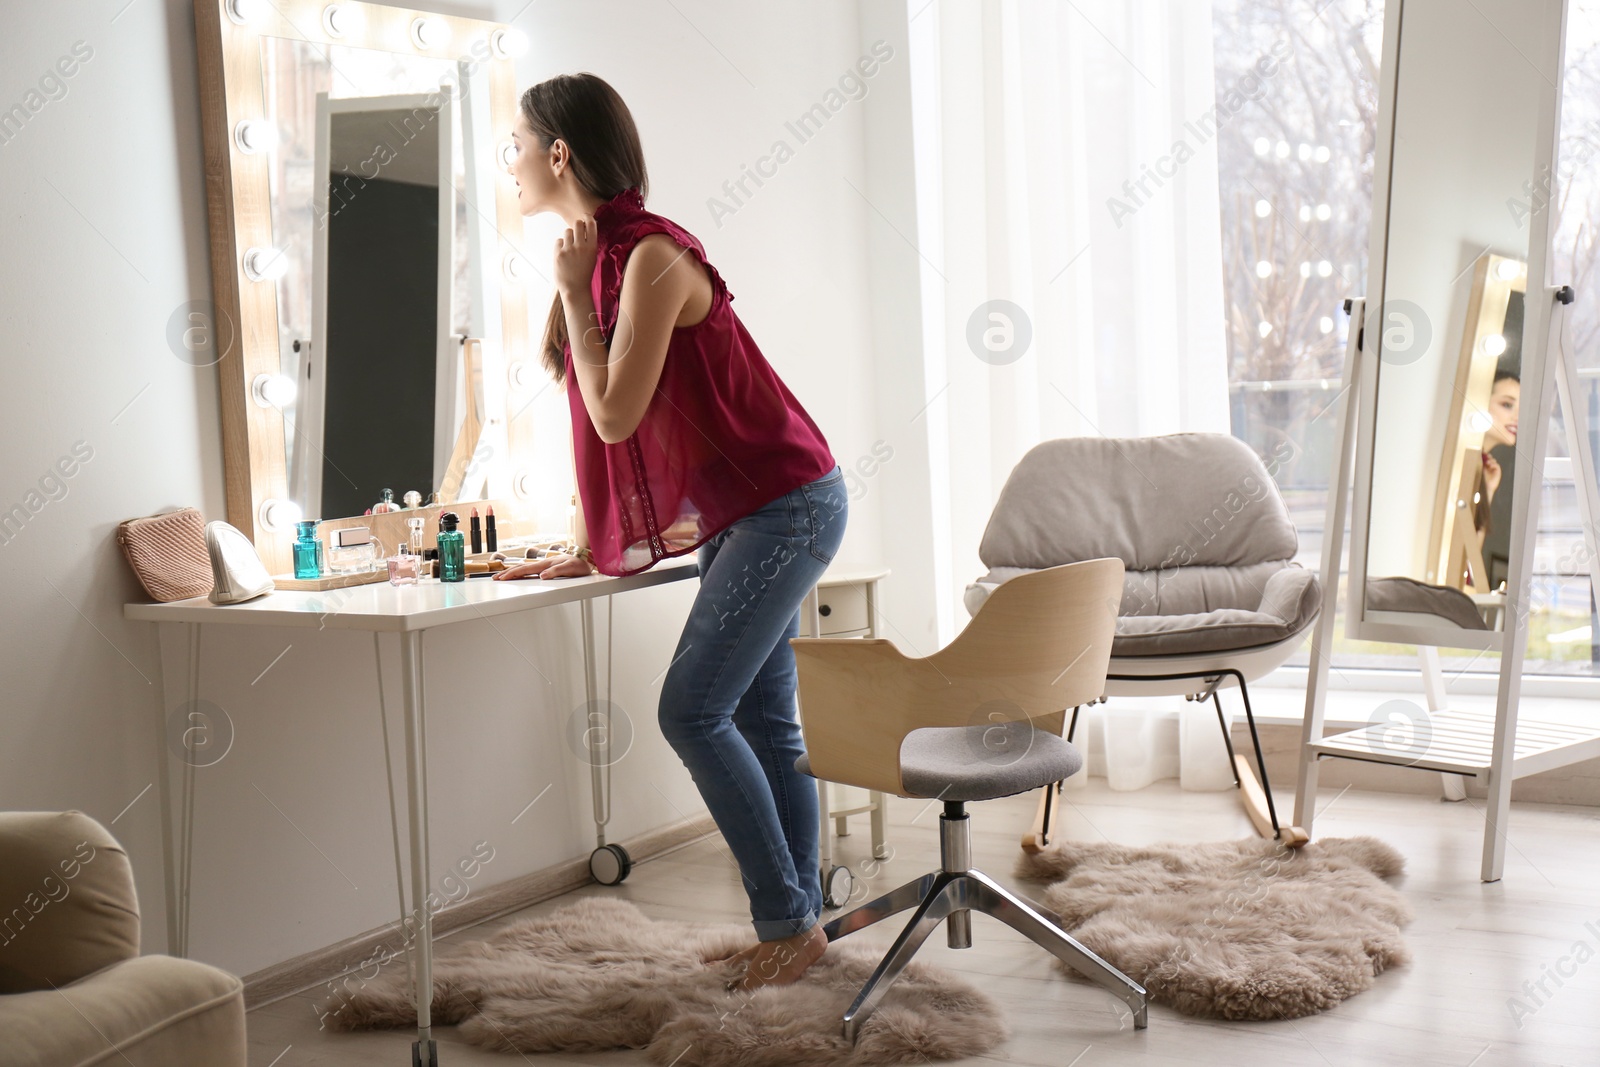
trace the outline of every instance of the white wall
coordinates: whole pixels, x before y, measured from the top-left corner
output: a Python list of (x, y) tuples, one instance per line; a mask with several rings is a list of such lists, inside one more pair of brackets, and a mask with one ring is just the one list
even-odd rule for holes
[[(5, 714), (0, 719), (0, 809), (82, 809), (110, 826), (132, 853), (150, 951), (166, 944), (156, 770), (163, 740), (155, 630), (122, 620), (122, 603), (141, 597), (111, 538), (118, 520), (187, 504), (224, 518), (217, 375), (174, 358), (165, 335), (174, 308), (210, 296), (192, 9), (187, 0), (101, 1), (38, 6), (11, 20), (0, 46), (0, 108), (19, 101), (80, 40), (93, 54), (0, 152), (0, 318), (8, 387), (0, 394), (1, 508), (22, 502), (79, 440), (93, 453), (0, 551), (10, 608), (4, 624)], [(932, 632), (931, 592), (922, 547), (927, 541), (926, 459), (912, 442), (884, 433), (879, 423), (903, 425), (900, 376), (920, 372), (915, 258), (876, 213), (913, 225), (903, 5), (662, 3), (439, 3), (453, 13), (518, 21), (534, 45), (518, 67), (523, 85), (558, 72), (590, 70), (613, 82), (636, 114), (651, 170), (651, 206), (698, 234), (737, 298), (734, 308), (860, 482), (838, 567), (886, 562), (895, 567), (884, 610), (921, 647)], [(237, 737), (226, 759), (200, 772), (191, 953), (242, 974), (388, 921), (396, 910), (370, 637), (212, 626), (204, 635), (202, 695), (227, 710)], [(586, 853), (591, 845), (586, 772), (562, 737), (583, 688), (577, 672), (576, 607), (446, 630), (428, 639), (434, 868), (441, 873), (481, 838), (495, 849), (484, 886)], [(667, 664), (695, 587), (691, 581), (618, 599), (616, 699), (638, 729), (636, 747), (618, 766), (613, 839), (703, 811), (689, 776), (655, 731), (656, 678)], [(719, 228), (705, 203), (788, 132), (783, 124), (822, 99), (880, 36), (897, 54)], [(881, 440), (894, 446), (888, 462), (862, 464)], [(514, 826), (510, 820), (548, 783), (555, 787)], [(398, 694), (393, 645), (387, 647), (390, 701)]]

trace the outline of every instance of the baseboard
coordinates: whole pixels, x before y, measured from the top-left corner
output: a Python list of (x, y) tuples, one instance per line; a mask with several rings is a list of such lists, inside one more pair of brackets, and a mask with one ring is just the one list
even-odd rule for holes
[[(243, 976), (246, 1010), (266, 1005), (352, 973), (361, 967), (386, 941), (392, 943), (400, 925), (397, 921)], [(585, 886), (592, 881), (587, 856), (527, 874), (492, 886), (433, 915), (433, 940)], [(636, 863), (667, 853), (716, 832), (716, 826), (707, 813), (620, 842)]]

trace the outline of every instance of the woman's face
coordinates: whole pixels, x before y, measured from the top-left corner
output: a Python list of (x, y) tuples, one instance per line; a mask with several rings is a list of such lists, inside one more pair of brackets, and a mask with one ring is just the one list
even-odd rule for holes
[(552, 166), (552, 155), (558, 152), (564, 156), (566, 150), (565, 143), (558, 138), (548, 149), (541, 147), (538, 137), (528, 124), (525, 116), (519, 114), (512, 136), (515, 152), (507, 170), (517, 182), (519, 211), (525, 216), (531, 216), (551, 209), (560, 184)]
[(1516, 379), (1504, 378), (1494, 385), (1488, 406), (1494, 424), (1491, 433), (1506, 443), (1515, 444), (1517, 438), (1520, 383)]

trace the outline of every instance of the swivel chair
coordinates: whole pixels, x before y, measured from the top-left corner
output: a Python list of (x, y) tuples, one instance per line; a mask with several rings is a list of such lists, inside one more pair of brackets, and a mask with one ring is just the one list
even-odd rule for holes
[(1119, 559), (1105, 557), (1020, 574), (993, 591), (968, 626), (948, 646), (925, 658), (908, 658), (886, 639), (791, 639), (797, 662), (800, 712), (807, 752), (796, 764), (800, 771), (828, 780), (906, 797), (941, 801), (941, 867), (828, 922), (823, 929), (831, 942), (906, 910), (915, 913), (841, 1019), (843, 1035), (853, 1042), (887, 990), (934, 928), (946, 923), (951, 948), (971, 947), (971, 911), (987, 913), (1017, 930), (1126, 1003), (1138, 1029), (1147, 1026), (1146, 990), (1064, 932), (1057, 916), (971, 867), (968, 803), (1021, 793), (1065, 779), (1083, 766), (1079, 751), (1061, 736), (1065, 709), (1098, 698), (1103, 690), (1125, 571)]

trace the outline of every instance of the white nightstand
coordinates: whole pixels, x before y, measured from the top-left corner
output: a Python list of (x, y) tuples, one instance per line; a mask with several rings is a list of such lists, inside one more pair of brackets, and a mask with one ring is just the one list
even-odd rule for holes
[[(891, 572), (885, 568), (825, 573), (801, 606), (802, 636), (835, 638), (878, 637), (878, 582)], [(871, 791), (865, 804), (842, 808), (833, 808), (830, 783), (818, 778), (819, 804), (822, 822), (819, 843), (819, 858), (826, 905), (841, 908), (850, 898), (854, 875), (848, 867), (833, 865), (830, 820), (838, 836), (849, 836), (848, 817), (869, 812), (873, 857), (887, 860), (890, 851), (885, 840), (886, 798), (882, 792)]]

